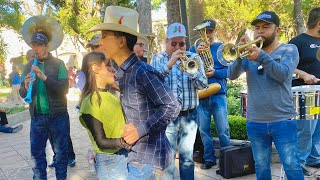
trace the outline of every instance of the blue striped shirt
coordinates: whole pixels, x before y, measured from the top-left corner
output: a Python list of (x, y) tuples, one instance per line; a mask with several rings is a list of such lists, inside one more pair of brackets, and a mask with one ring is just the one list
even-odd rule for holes
[(121, 102), (125, 113), (127, 123), (132, 123), (137, 129), (139, 135), (139, 139), (133, 146), (128, 156), (128, 162), (137, 162), (145, 164), (151, 164), (160, 167), (165, 168), (170, 165), (172, 152), (169, 142), (165, 134), (166, 128), (169, 122), (176, 119), (180, 111), (179, 103), (171, 90), (165, 83), (161, 74), (149, 65), (144, 62), (138, 60), (136, 56), (133, 53), (119, 68), (115, 75), (117, 82), (119, 82)]
[[(199, 71), (192, 75), (188, 75), (186, 72), (182, 72), (179, 65), (180, 61), (179, 59), (173, 67), (169, 71), (167, 64), (171, 57), (165, 52), (160, 53), (156, 54), (152, 57), (151, 64), (154, 68), (160, 72), (165, 76), (165, 80), (171, 88), (178, 99), (182, 99), (181, 106), (181, 111), (184, 111), (196, 108), (199, 104), (198, 91), (207, 87), (207, 78), (206, 78), (202, 60), (198, 54), (186, 51), (186, 55), (189, 57), (196, 58), (200, 66)], [(180, 86), (182, 91), (181, 93), (179, 90)]]

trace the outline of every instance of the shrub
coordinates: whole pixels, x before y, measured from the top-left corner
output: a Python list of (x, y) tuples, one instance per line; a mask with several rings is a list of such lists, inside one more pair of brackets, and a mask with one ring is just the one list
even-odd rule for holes
[[(230, 128), (230, 138), (233, 139), (244, 140), (248, 140), (246, 129), (246, 119), (241, 116), (229, 115), (228, 118), (228, 120)], [(212, 131), (212, 135), (216, 137), (217, 137), (217, 133), (213, 119), (212, 120), (211, 127)]]
[(228, 84), (228, 95), (227, 99), (228, 105), (228, 114), (230, 115), (234, 115), (238, 116), (241, 115), (241, 102), (239, 96), (239, 92), (241, 91), (242, 87), (242, 85), (240, 83), (230, 82)]

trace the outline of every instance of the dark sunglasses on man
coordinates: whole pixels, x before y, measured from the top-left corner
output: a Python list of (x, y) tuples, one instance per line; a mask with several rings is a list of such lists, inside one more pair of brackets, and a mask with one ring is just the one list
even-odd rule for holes
[(171, 42), (171, 46), (175, 47), (178, 43), (179, 45), (179, 47), (184, 47), (185, 46), (185, 42)]

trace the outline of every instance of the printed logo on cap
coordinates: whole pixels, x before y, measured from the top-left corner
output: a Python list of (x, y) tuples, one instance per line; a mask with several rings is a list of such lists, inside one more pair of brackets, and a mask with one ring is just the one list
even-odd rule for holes
[(173, 32), (174, 33), (178, 32), (181, 33), (181, 26), (175, 26)]
[(270, 19), (271, 17), (271, 15), (267, 14), (262, 14), (258, 16), (257, 19), (261, 19), (266, 18)]

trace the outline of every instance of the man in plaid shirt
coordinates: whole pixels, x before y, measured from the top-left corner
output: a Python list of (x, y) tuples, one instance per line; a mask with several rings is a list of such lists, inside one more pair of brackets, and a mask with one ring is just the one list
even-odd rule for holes
[[(191, 52), (186, 52), (186, 48), (185, 44), (186, 38), (186, 31), (184, 25), (178, 23), (174, 23), (168, 26), (166, 37), (166, 51), (158, 54), (154, 55), (151, 61), (151, 65), (154, 67), (165, 76), (165, 80), (169, 85), (178, 99), (181, 106), (181, 110), (176, 121), (171, 121), (166, 130), (166, 134), (170, 142), (171, 147), (175, 150), (178, 146), (179, 154), (179, 159), (180, 179), (194, 179), (194, 173), (193, 150), (197, 129), (197, 112), (196, 108), (199, 104), (198, 91), (207, 87), (207, 81), (202, 61), (199, 55)], [(183, 56), (187, 56), (189, 58), (195, 58), (199, 65), (199, 68), (197, 72), (193, 74), (188, 74), (187, 72), (181, 71), (179, 64)], [(173, 162), (165, 172), (163, 179), (174, 179), (174, 164)], [(172, 160), (176, 159), (173, 153)]]
[(180, 111), (180, 106), (171, 89), (165, 83), (162, 75), (152, 67), (138, 59), (133, 52), (133, 48), (138, 38), (144, 38), (141, 34), (137, 32), (138, 14), (135, 10), (116, 6), (108, 6), (106, 9), (105, 22), (93, 27), (88, 31), (102, 31), (102, 37), (100, 41), (100, 45), (107, 59), (113, 59), (119, 67), (115, 75), (120, 89), (120, 97), (127, 123), (124, 128), (123, 139), (126, 143), (132, 145), (132, 148), (128, 155), (128, 175), (127, 179), (160, 179), (163, 171), (169, 164), (173, 153), (165, 133), (166, 128), (170, 121), (175, 120)]

